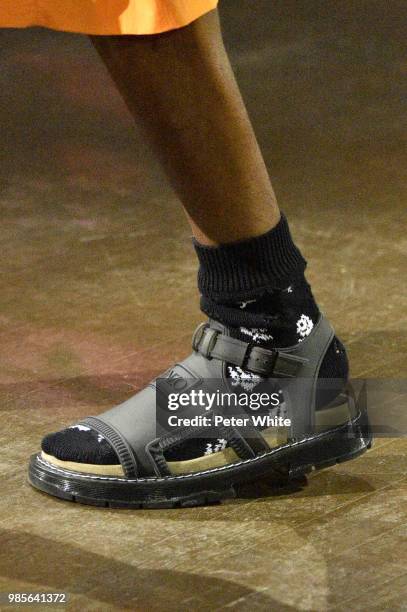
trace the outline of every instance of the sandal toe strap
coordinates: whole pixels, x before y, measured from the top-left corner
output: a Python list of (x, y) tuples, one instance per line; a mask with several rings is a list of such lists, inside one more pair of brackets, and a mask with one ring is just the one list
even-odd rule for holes
[(123, 435), (110, 424), (106, 423), (102, 418), (96, 417), (88, 417), (78, 422), (80, 425), (84, 425), (89, 427), (93, 430), (102, 435), (109, 443), (116, 453), (122, 467), (124, 473), (127, 478), (136, 478), (138, 474), (138, 469), (137, 462), (131, 447)]

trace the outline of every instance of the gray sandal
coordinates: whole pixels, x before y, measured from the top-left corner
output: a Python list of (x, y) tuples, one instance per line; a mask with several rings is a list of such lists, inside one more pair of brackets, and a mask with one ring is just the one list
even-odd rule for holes
[[(115, 450), (120, 463), (114, 466), (92, 465), (62, 461), (43, 453), (32, 455), (29, 468), (29, 480), (34, 487), (60, 498), (100, 506), (134, 508), (182, 507), (214, 502), (236, 496), (240, 485), (261, 479), (281, 483), (321, 468), (355, 458), (371, 447), (371, 433), (362, 394), (357, 403), (349, 385), (330, 403), (322, 408), (316, 408), (316, 393), (320, 366), (335, 332), (322, 314), (310, 335), (297, 345), (283, 349), (269, 350), (231, 337), (228, 328), (212, 320), (199, 326), (193, 335), (193, 353), (127, 401), (96, 417), (90, 417), (80, 422), (104, 436)], [(169, 391), (189, 390), (192, 386), (218, 381), (231, 391), (230, 380), (226, 375), (226, 364), (232, 364), (263, 379), (278, 380), (283, 389), (286, 411), (291, 424), (288, 429), (269, 428), (262, 431), (250, 424), (243, 427), (222, 424), (217, 427), (218, 437), (227, 441), (227, 447), (212, 454), (187, 461), (167, 461), (165, 452), (184, 441), (205, 435), (202, 427), (181, 427), (157, 437), (156, 406), (157, 393), (167, 386)], [(188, 406), (185, 413), (192, 418), (198, 409)], [(218, 406), (206, 415), (222, 414), (222, 409)]]

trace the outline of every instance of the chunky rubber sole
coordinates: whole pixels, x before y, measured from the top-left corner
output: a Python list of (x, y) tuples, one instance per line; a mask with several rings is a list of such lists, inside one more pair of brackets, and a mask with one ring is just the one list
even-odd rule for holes
[(29, 482), (37, 489), (62, 499), (97, 506), (115, 508), (165, 508), (188, 507), (213, 503), (227, 499), (239, 497), (239, 488), (244, 484), (262, 481), (281, 486), (301, 477), (312, 471), (322, 469), (358, 457), (371, 447), (372, 437), (366, 409), (361, 409), (353, 419), (342, 425), (306, 438), (280, 446), (254, 458), (214, 469), (194, 473), (162, 477), (129, 479), (122, 477), (96, 475), (71, 471), (59, 468), (43, 460), (40, 453), (31, 457), (29, 468)]

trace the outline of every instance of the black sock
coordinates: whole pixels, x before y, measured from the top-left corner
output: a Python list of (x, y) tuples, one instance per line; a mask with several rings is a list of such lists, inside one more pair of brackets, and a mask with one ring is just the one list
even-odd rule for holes
[[(312, 330), (318, 320), (320, 313), (305, 275), (306, 262), (292, 239), (286, 218), (283, 214), (278, 224), (268, 232), (260, 236), (239, 242), (214, 247), (202, 246), (195, 241), (195, 247), (200, 263), (198, 282), (201, 293), (201, 309), (210, 317), (227, 325), (233, 336), (270, 348), (291, 346), (301, 342)], [(319, 378), (338, 378), (338, 385), (348, 377), (348, 362), (345, 350), (339, 339), (334, 337), (320, 369)], [(250, 374), (230, 365), (227, 370), (233, 379), (250, 380)], [(319, 395), (316, 402), (327, 401), (330, 397)], [(341, 390), (331, 389), (332, 396)]]
[[(277, 226), (262, 236), (231, 244), (209, 247), (194, 243), (200, 264), (198, 275), (198, 283), (201, 294), (201, 310), (210, 317), (228, 326), (233, 336), (266, 347), (285, 347), (296, 344), (308, 335), (318, 320), (320, 312), (304, 275), (306, 262), (292, 240), (286, 218), (282, 216)], [(45, 452), (64, 460), (100, 464), (116, 464), (119, 460), (107, 441), (95, 432), (79, 426), (51, 434), (44, 439), (42, 448)], [(321, 366), (319, 377), (336, 379), (345, 383), (348, 375), (348, 364), (345, 348), (335, 336), (328, 350)], [(223, 439), (191, 439), (172, 449), (166, 455), (167, 460), (186, 460), (221, 450), (227, 445)], [(232, 384), (244, 388), (254, 388), (259, 378), (228, 363), (227, 370)], [(317, 392), (317, 405), (325, 405), (331, 398)], [(329, 390), (334, 395), (342, 390), (338, 388)]]
[[(199, 260), (198, 284), (201, 294), (201, 309), (208, 316), (228, 326), (232, 336), (267, 348), (291, 346), (297, 344), (310, 334), (321, 315), (304, 274), (306, 262), (292, 239), (286, 219), (283, 214), (277, 226), (264, 235), (247, 240), (217, 247), (202, 246), (195, 240), (194, 244)], [(318, 408), (333, 400), (342, 390), (348, 376), (348, 362), (345, 349), (339, 339), (334, 337), (321, 365), (319, 378), (331, 378), (337, 380), (337, 388), (330, 384), (328, 394), (324, 388), (317, 390), (316, 404)], [(189, 440), (165, 455), (168, 460), (187, 459), (221, 450), (224, 443), (223, 439)], [(233, 386), (252, 391), (260, 381), (260, 377), (227, 363), (227, 374)], [(280, 416), (280, 406), (276, 410), (276, 416)]]

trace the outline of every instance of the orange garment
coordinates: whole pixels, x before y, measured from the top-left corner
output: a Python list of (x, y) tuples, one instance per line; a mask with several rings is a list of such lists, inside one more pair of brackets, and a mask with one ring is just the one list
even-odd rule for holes
[(186, 25), (217, 6), (219, 0), (0, 0), (0, 27), (26, 27), (34, 25), (60, 30), (93, 34), (153, 34), (181, 27)]

